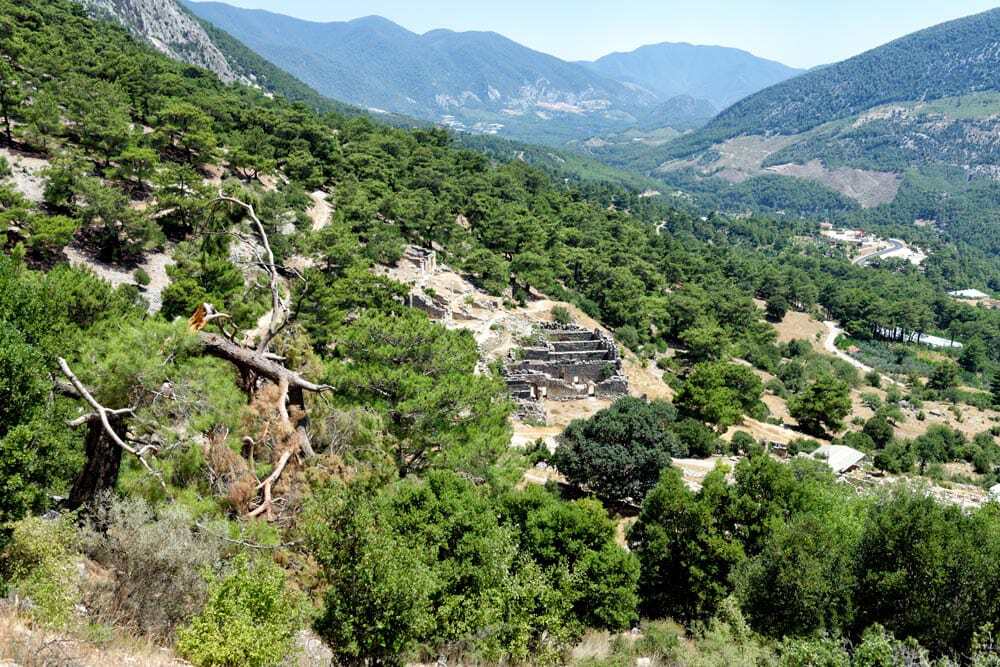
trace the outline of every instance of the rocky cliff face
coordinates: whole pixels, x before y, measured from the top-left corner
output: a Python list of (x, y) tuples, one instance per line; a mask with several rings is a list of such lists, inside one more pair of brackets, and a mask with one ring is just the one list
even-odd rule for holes
[(158, 50), (175, 59), (210, 70), (227, 83), (238, 81), (248, 83), (248, 78), (236, 71), (203, 28), (199, 22), (172, 0), (77, 0), (95, 15), (111, 18), (122, 24), (135, 36), (148, 42)]

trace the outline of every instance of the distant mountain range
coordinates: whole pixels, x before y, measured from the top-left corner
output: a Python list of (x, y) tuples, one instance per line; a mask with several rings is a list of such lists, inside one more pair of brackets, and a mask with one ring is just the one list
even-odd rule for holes
[(188, 2), (184, 5), (194, 14), (241, 41), (252, 50), (329, 97), (366, 108), (404, 114), (459, 129), (557, 145), (601, 135), (622, 132), (635, 127), (689, 129), (700, 126), (734, 98), (797, 74), (797, 70), (732, 49), (665, 44), (642, 48), (631, 54), (616, 54), (592, 63), (571, 63), (528, 48), (495, 33), (437, 30), (418, 35), (380, 17), (368, 17), (346, 22), (316, 23), (258, 10), (248, 10), (213, 2)]
[(581, 62), (585, 67), (606, 77), (619, 81), (633, 83), (653, 92), (662, 99), (683, 96), (704, 100), (720, 110), (751, 94), (804, 72), (773, 61), (762, 59), (742, 50), (715, 46), (702, 46), (683, 43), (663, 43), (641, 47), (628, 53), (612, 53), (593, 62)]
[[(907, 210), (898, 210), (897, 221), (949, 219), (959, 214), (942, 212), (958, 192), (974, 189), (973, 198), (1000, 197), (981, 190), (1000, 183), (1000, 9), (996, 9), (919, 31), (844, 61), (813, 70), (737, 101), (699, 130), (619, 160), (617, 164), (661, 176), (677, 186), (705, 190), (711, 180), (723, 191), (727, 184), (742, 184), (750, 179), (790, 177), (819, 182), (867, 208), (895, 202), (900, 190), (914, 200)], [(771, 200), (772, 208), (782, 208), (780, 198)]]

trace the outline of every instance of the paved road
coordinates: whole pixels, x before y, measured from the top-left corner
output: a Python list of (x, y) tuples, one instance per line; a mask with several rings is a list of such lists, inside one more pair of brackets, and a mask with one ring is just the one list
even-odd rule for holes
[(889, 239), (890, 246), (888, 248), (866, 255), (860, 256), (851, 261), (852, 263), (859, 266), (864, 266), (873, 260), (898, 251), (903, 249), (907, 246), (903, 241), (896, 239)]

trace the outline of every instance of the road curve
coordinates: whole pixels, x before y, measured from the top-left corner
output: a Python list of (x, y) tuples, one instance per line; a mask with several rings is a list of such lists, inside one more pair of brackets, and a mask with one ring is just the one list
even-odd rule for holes
[(889, 239), (890, 246), (889, 247), (867, 255), (860, 256), (852, 260), (852, 263), (859, 266), (864, 266), (868, 263), (873, 260), (898, 251), (903, 249), (906, 247), (905, 243), (897, 239)]
[[(838, 348), (835, 343), (838, 336), (844, 333), (837, 323), (832, 321), (824, 321), (823, 324), (828, 328), (829, 332), (824, 341), (824, 349), (830, 354), (850, 364), (862, 372), (866, 374), (876, 370), (871, 367), (864, 364)], [(899, 386), (903, 386), (898, 382), (882, 372), (878, 374), (888, 382)]]

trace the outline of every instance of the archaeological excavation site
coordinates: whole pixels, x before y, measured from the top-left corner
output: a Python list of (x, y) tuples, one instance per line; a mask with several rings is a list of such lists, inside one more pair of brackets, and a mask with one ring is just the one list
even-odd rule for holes
[(519, 418), (544, 423), (546, 418), (542, 400), (568, 401), (592, 397), (611, 399), (628, 394), (628, 383), (623, 371), (620, 355), (612, 338), (599, 330), (592, 331), (573, 325), (546, 323), (541, 326), (541, 339), (528, 346), (512, 350), (504, 373), (510, 394), (517, 404)]

